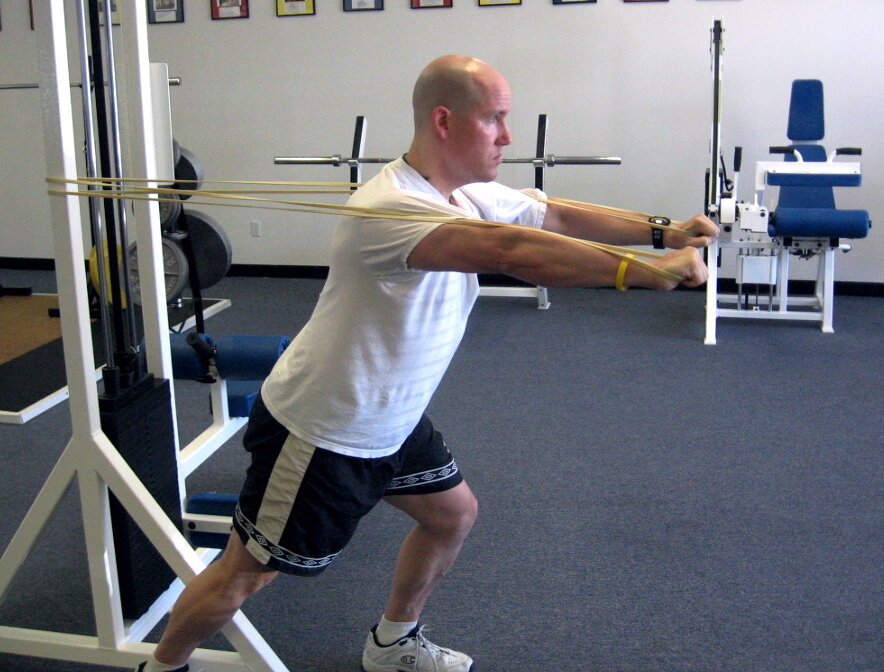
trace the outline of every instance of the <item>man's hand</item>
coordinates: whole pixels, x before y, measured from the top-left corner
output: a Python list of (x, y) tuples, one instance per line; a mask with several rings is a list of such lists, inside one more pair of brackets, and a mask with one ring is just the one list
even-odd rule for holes
[(653, 265), (677, 275), (683, 279), (680, 283), (666, 279), (660, 276), (656, 276), (656, 288), (667, 290), (674, 289), (679, 283), (689, 287), (695, 287), (704, 283), (708, 276), (708, 270), (698, 250), (694, 247), (686, 247), (679, 250), (668, 253), (658, 259), (651, 261)]
[(666, 247), (673, 249), (681, 249), (687, 247), (701, 248), (709, 245), (718, 237), (720, 230), (710, 219), (703, 215), (697, 215), (692, 218), (683, 222), (674, 224), (669, 228), (682, 230), (690, 235), (676, 232), (664, 231), (663, 240)]

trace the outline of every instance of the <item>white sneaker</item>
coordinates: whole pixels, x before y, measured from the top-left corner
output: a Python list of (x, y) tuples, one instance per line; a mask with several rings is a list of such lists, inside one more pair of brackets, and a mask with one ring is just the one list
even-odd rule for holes
[[(182, 666), (174, 669), (170, 672), (189, 672), (190, 668), (188, 664)], [(144, 661), (135, 668), (134, 672), (143, 672), (147, 665), (147, 661)], [(203, 669), (197, 672), (205, 672), (205, 670)]]
[(373, 628), (368, 635), (362, 658), (363, 672), (470, 672), (473, 668), (473, 660), (467, 654), (442, 648), (429, 641), (422, 633), (422, 626), (418, 625), (408, 635), (388, 646), (379, 645)]

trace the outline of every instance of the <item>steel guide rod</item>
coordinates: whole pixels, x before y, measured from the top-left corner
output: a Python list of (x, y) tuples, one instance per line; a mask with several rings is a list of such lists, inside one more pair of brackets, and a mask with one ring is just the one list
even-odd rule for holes
[[(105, 362), (111, 364), (113, 355), (113, 336), (108, 303), (108, 272), (105, 254), (96, 254), (99, 283), (97, 290), (99, 295), (99, 309), (103, 347)], [(81, 101), (84, 117), (84, 148), (87, 176), (97, 176), (97, 162), (96, 141), (94, 133), (95, 112), (89, 87), (81, 87)], [(77, 34), (79, 41), (79, 49), (81, 76), (83, 81), (90, 81), (91, 73), (91, 58), (89, 54), (89, 46), (86, 11), (83, 2), (77, 2)], [(100, 199), (96, 196), (89, 199), (89, 211), (93, 240), (97, 250), (102, 251), (105, 245), (105, 236), (101, 214)]]
[[(104, 21), (105, 48), (107, 61), (109, 103), (113, 166), (115, 177), (124, 177), (118, 89), (116, 71), (116, 60), (112, 21)], [(122, 278), (126, 304), (126, 316), (128, 324), (128, 338), (125, 343), (130, 356), (137, 348), (137, 333), (131, 281), (131, 261), (129, 253), (129, 225), (125, 200), (117, 200), (117, 212), (122, 253)], [(104, 15), (109, 18), (112, 14), (111, 0), (103, 0)]]

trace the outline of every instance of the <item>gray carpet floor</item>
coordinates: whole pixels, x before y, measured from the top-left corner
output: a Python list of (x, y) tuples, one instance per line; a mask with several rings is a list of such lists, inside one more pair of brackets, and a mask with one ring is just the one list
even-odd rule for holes
[[(539, 312), (531, 299), (480, 298), (463, 345), (429, 410), (480, 501), (480, 519), (455, 566), (425, 610), (430, 639), (473, 654), (477, 672), (875, 672), (884, 670), (884, 385), (884, 298), (837, 297), (834, 334), (823, 334), (811, 324), (721, 320), (718, 346), (703, 346), (703, 297), (697, 292), (658, 293), (599, 290), (551, 290), (552, 308)], [(293, 672), (357, 672), (363, 638), (382, 610), (394, 555), (409, 522), (384, 505), (370, 514), (336, 564), (318, 579), (282, 578), (247, 604), (245, 612)], [(76, 491), (72, 490), (0, 606), (0, 624), (93, 634)], [(0, 546), (9, 540), (71, 433), (66, 403), (21, 427), (0, 425)], [(209, 333), (294, 333), (308, 317), (322, 284), (315, 280), (226, 278), (206, 294), (232, 299), (232, 307), (208, 322)], [(188, 491), (237, 492), (246, 459), (235, 439), (188, 479)], [(182, 442), (194, 437), (209, 419), (206, 390), (195, 382), (175, 381)], [(0, 654), (0, 671), (84, 672), (109, 668)], [(0, 271), (0, 282), (52, 290), (51, 274)]]

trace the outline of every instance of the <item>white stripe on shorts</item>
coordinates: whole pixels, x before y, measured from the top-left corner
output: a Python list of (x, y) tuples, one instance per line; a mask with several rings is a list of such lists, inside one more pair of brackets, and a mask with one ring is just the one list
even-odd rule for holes
[[(281, 449), (268, 482), (254, 525), (273, 546), (278, 545), (284, 530), (308, 466), (316, 448), (295, 436), (290, 434)], [(260, 554), (266, 554), (266, 550), (261, 548)]]

